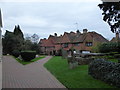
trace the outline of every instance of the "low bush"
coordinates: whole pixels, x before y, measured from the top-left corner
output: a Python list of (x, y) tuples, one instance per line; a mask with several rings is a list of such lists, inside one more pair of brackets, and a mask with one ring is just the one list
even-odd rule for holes
[(97, 79), (99, 79), (106, 82), (106, 83), (117, 86), (118, 87), (120, 87), (120, 64), (109, 61), (102, 59), (97, 59), (93, 61), (89, 64), (88, 74), (89, 74), (93, 77)]
[(29, 61), (35, 58), (36, 54), (36, 51), (21, 51), (21, 56), (24, 61)]
[(115, 65), (114, 71), (113, 69), (109, 74), (104, 77), (105, 82), (110, 83), (108, 84), (114, 85), (118, 87), (120, 87), (120, 64), (116, 64), (118, 65)]
[(20, 53), (20, 51), (18, 50), (13, 50), (12, 53), (13, 56), (18, 57), (19, 57)]
[(109, 55), (113, 55), (118, 54), (118, 52), (110, 52)]
[[(100, 45), (99, 50), (101, 53), (115, 52), (119, 52), (120, 54), (120, 43), (114, 42), (110, 42), (108, 43), (102, 43), (104, 44)], [(112, 54), (113, 54), (114, 53), (112, 53)]]
[(120, 54), (115, 54), (114, 57), (116, 58), (120, 58)]

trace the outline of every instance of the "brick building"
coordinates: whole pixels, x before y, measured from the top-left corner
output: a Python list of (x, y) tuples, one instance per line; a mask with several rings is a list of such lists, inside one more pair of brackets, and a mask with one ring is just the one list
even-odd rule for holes
[(79, 32), (79, 30), (76, 31), (78, 32), (73, 32), (67, 33), (69, 32), (64, 32), (64, 34), (60, 36), (57, 36), (56, 32), (54, 36), (50, 35), (48, 39), (41, 39), (39, 43), (40, 47), (41, 54), (46, 54), (51, 55), (60, 54), (60, 53), (62, 49), (68, 51), (72, 49), (73, 49), (79, 52), (91, 52), (91, 48), (95, 46), (99, 43), (108, 42), (108, 40), (106, 39), (101, 35), (95, 32), (88, 32), (88, 30), (87, 29), (83, 29), (83, 33)]
[(111, 42), (120, 42), (120, 37), (119, 32), (116, 32), (116, 36), (111, 39)]

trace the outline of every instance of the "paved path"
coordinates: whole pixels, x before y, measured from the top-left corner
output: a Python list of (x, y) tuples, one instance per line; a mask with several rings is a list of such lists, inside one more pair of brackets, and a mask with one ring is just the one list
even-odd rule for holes
[(47, 57), (43, 59), (27, 65), (22, 65), (15, 60), (10, 56), (4, 56), (3, 59), (2, 68), (3, 72), (2, 75), (3, 73), (2, 87), (5, 88), (65, 88), (54, 76), (43, 67), (43, 64), (48, 61), (51, 57), (52, 56), (47, 56)]

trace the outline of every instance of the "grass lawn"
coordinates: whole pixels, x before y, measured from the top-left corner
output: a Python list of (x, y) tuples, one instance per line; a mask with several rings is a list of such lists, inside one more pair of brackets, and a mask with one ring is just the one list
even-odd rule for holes
[(27, 62), (14, 57), (18, 62), (24, 65), (29, 64), (31, 63), (39, 60), (45, 58), (45, 56), (40, 56), (40, 57), (30, 60), (32, 61)]
[(108, 59), (108, 61), (117, 62), (118, 64), (118, 60), (116, 59)]
[(62, 59), (62, 58), (58, 56), (54, 56), (53, 58), (46, 63), (45, 62), (44, 67), (46, 67), (59, 81), (68, 88), (116, 88), (114, 87), (109, 85), (99, 80), (97, 80), (93, 78), (89, 75), (88, 74), (88, 65), (81, 65), (73, 69), (69, 69), (68, 64), (66, 59)]
[(96, 58), (102, 58), (109, 61), (116, 62), (118, 63), (118, 59), (117, 59), (112, 56), (99, 56), (97, 57), (96, 55)]

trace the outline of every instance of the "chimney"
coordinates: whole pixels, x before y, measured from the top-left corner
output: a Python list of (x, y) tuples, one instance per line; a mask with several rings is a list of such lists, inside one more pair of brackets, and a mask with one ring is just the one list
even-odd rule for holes
[(87, 33), (88, 30), (87, 29), (83, 29), (83, 33)]
[(79, 29), (78, 31), (77, 29), (76, 33), (80, 33)]
[(118, 42), (120, 37), (119, 36), (119, 32), (116, 32), (116, 41)]
[(57, 37), (57, 33), (53, 33), (55, 34), (53, 35)]

